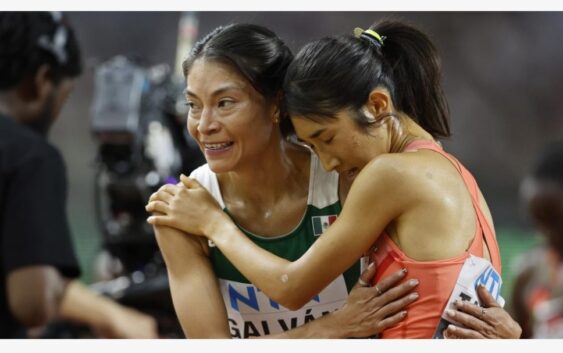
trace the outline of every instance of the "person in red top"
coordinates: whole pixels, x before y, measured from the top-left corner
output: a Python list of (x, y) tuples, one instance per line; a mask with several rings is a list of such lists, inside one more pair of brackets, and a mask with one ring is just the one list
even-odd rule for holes
[(356, 34), (328, 37), (312, 42), (303, 48), (289, 67), (284, 84), (285, 100), (297, 137), (317, 154), (326, 170), (335, 171), (352, 182), (341, 214), (304, 255), (294, 261), (279, 258), (249, 242), (217, 205), (211, 196), (194, 180), (182, 176), (185, 189), (163, 188), (150, 202), (146, 209), (162, 214), (149, 217), (149, 223), (174, 227), (195, 235), (203, 235), (213, 242), (242, 273), (272, 299), (290, 309), (298, 309), (361, 256), (370, 252), (378, 270), (377, 279), (396, 269), (405, 268), (405, 281), (418, 276), (420, 299), (409, 305), (406, 321), (383, 331), (382, 338), (425, 338), (440, 337), (450, 321), (446, 314), (456, 297), (476, 300), (475, 285), (484, 284), (499, 299), (501, 264), (491, 214), (474, 178), (454, 157), (443, 151), (437, 139), (450, 136), (448, 109), (441, 87), (437, 53), (427, 36), (414, 28), (398, 22), (383, 22), (365, 30), (357, 29)]

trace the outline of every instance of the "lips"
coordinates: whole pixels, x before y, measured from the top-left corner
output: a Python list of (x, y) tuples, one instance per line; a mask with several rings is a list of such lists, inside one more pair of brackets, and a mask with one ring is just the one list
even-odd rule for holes
[(219, 157), (223, 156), (223, 154), (227, 153), (231, 150), (234, 143), (233, 141), (230, 141), (226, 142), (203, 143), (202, 143), (206, 157), (210, 158), (215, 157)]
[(212, 150), (214, 151), (227, 149), (233, 145), (233, 143), (231, 140), (230, 142), (214, 143), (205, 143), (203, 144), (205, 149), (208, 150)]

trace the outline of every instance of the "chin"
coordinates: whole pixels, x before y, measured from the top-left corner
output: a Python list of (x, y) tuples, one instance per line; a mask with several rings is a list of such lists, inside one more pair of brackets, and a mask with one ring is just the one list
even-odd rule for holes
[(214, 173), (219, 174), (233, 171), (234, 167), (233, 163), (228, 163), (228, 162), (208, 160), (207, 163), (209, 167)]

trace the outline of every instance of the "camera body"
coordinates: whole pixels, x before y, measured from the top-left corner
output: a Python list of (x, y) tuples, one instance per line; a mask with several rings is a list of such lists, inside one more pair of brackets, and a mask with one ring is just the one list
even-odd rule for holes
[(117, 56), (99, 66), (95, 73), (95, 90), (91, 113), (91, 126), (92, 132), (99, 145), (97, 160), (96, 188), (95, 192), (97, 215), (103, 236), (104, 248), (121, 261), (126, 272), (138, 271), (151, 260), (158, 250), (152, 229), (145, 221), (148, 216), (144, 208), (150, 195), (165, 183), (176, 183), (179, 173), (187, 173), (205, 162), (198, 147), (187, 133), (185, 126), (187, 108), (183, 103), (183, 84), (175, 82), (167, 65), (159, 65), (149, 68), (143, 68), (122, 56)]
[(96, 158), (95, 197), (96, 215), (102, 236), (102, 247), (115, 264), (111, 278), (94, 284), (93, 288), (121, 302), (158, 317), (161, 335), (171, 337), (182, 337), (183, 333), (177, 321), (171, 300), (165, 265), (157, 245), (152, 227), (145, 221), (149, 215), (144, 208), (151, 194), (166, 183), (177, 183), (179, 173), (188, 174), (205, 161), (200, 149), (187, 132), (186, 123), (188, 109), (185, 104), (183, 80), (175, 80), (167, 64), (145, 68), (122, 56), (117, 56), (98, 66), (95, 71), (94, 99), (91, 108), (91, 131), (98, 145), (98, 153)]

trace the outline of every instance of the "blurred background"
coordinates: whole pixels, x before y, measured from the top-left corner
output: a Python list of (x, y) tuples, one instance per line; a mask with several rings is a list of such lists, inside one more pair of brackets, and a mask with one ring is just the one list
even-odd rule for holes
[(186, 57), (189, 43), (201, 38), (217, 26), (232, 23), (248, 22), (264, 25), (276, 32), (296, 52), (305, 43), (322, 36), (352, 31), (356, 27), (366, 27), (379, 19), (390, 18), (406, 20), (428, 34), (441, 53), (444, 87), (451, 111), (453, 136), (444, 142), (445, 148), (458, 157), (475, 176), (491, 209), (503, 257), (504, 297), (508, 296), (512, 281), (512, 260), (517, 255), (540, 241), (527, 218), (519, 198), (519, 184), (531, 167), (531, 162), (546, 143), (563, 137), (563, 12), (406, 12), (394, 13), (372, 12), (207, 12), (191, 13), (169, 12), (69, 12), (69, 16), (81, 45), (86, 68), (50, 136), (51, 141), (60, 148), (66, 160), (69, 180), (69, 198), (68, 211), (77, 250), (83, 270), (83, 280), (88, 283), (98, 280), (94, 264), (102, 245), (102, 229), (96, 220), (95, 195), (101, 191), (95, 188), (99, 144), (91, 132), (91, 110), (94, 94), (94, 67), (118, 55), (124, 55), (147, 67), (165, 63), (173, 70), (177, 62), (178, 37), (183, 38), (179, 57)]

